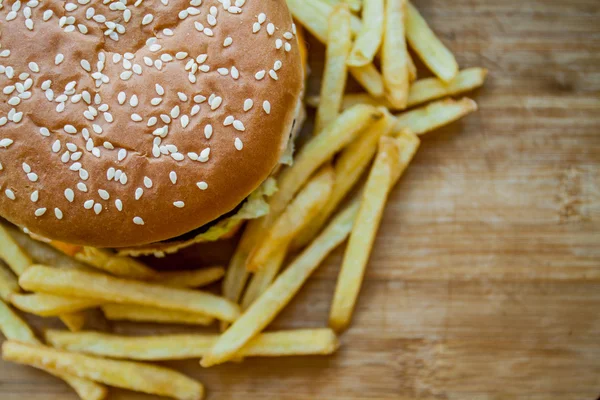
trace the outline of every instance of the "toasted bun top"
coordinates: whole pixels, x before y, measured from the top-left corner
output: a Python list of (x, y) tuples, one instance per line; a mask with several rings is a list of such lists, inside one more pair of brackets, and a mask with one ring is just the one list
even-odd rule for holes
[(303, 81), (294, 25), (284, 0), (148, 0), (103, 2), (95, 0), (25, 2), (5, 0), (0, 5), (0, 216), (43, 237), (66, 242), (103, 247), (135, 246), (179, 236), (219, 217), (235, 207), (270, 175), (286, 146)]

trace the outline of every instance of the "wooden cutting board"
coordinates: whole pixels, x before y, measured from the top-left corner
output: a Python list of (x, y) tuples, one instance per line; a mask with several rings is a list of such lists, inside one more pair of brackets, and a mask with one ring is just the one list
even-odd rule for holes
[[(600, 6), (597, 0), (415, 0), (416, 5), (455, 54), (461, 66), (484, 66), (491, 71), (485, 88), (472, 95), (482, 109), (463, 121), (425, 137), (419, 154), (392, 196), (369, 268), (353, 325), (342, 338), (343, 346), (337, 355), (325, 358), (254, 359), (204, 370), (194, 361), (171, 364), (206, 383), (210, 399), (461, 399), (595, 400), (600, 394)], [(274, 328), (317, 327), (325, 325), (342, 251), (336, 251), (275, 323)], [(76, 399), (67, 386), (42, 372), (0, 362), (0, 400), (43, 400)], [(216, 256), (214, 248), (203, 247), (166, 262), (185, 265)], [(111, 399), (148, 399), (145, 395), (113, 390)], [(115, 332), (140, 332), (131, 324), (114, 325)], [(320, 60), (321, 46), (311, 45), (313, 60)], [(164, 328), (145, 326), (143, 332), (167, 332)]]

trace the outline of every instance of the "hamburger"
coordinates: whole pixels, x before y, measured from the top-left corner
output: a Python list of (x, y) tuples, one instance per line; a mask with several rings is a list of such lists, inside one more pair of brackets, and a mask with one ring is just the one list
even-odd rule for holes
[(268, 214), (266, 198), (277, 189), (272, 176), (282, 163), (291, 163), (294, 135), (302, 123), (303, 70), (296, 29), (284, 0), (254, 1), (234, 0), (162, 0), (157, 4), (146, 2), (89, 2), (80, 0), (66, 3), (4, 2), (3, 6), (11, 9), (5, 21), (0, 21), (0, 79), (3, 98), (0, 107), (0, 216), (33, 236), (69, 253), (82, 246), (113, 249), (126, 255), (166, 254), (200, 241), (211, 241), (232, 235), (243, 221)]

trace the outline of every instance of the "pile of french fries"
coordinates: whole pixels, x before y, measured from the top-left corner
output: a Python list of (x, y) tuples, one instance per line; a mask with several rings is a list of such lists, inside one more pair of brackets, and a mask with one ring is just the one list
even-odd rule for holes
[[(453, 55), (436, 36), (414, 6), (408, 0), (286, 0), (295, 19), (326, 46), (326, 59), (320, 95), (306, 98), (307, 105), (317, 108), (314, 135), (299, 151), (292, 166), (278, 174), (278, 191), (269, 199), (270, 213), (265, 217), (249, 222), (227, 269), (218, 266), (191, 271), (157, 272), (136, 260), (91, 247), (58, 247), (76, 261), (75, 265), (39, 264), (19, 242), (12, 228), (0, 225), (0, 269), (0, 330), (7, 339), (2, 346), (2, 359), (35, 367), (66, 381), (83, 400), (104, 399), (110, 386), (181, 399), (203, 399), (204, 391), (202, 384), (174, 370), (149, 364), (154, 361), (198, 358), (203, 368), (256, 356), (328, 355), (339, 347), (337, 335), (349, 326), (388, 196), (421, 146), (419, 136), (452, 122), (478, 109), (474, 100), (449, 98), (482, 86), (487, 72), (481, 68), (460, 69)], [(329, 328), (263, 332), (301, 288), (325, 257), (348, 239), (330, 311)], [(206, 333), (127, 337), (96, 331), (83, 331), (87, 309), (101, 309), (106, 319), (207, 326), (219, 320), (222, 333)], [(47, 330), (42, 342), (16, 310), (42, 317), (59, 317), (69, 330)], [(436, 76), (419, 79), (408, 46)], [(364, 88), (365, 93), (345, 93), (348, 73)], [(221, 296), (198, 289), (223, 278)]]

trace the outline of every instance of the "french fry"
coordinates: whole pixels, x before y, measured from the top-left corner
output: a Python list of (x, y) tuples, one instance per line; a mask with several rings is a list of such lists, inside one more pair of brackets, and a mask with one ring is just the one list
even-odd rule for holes
[(411, 107), (444, 97), (458, 95), (475, 89), (482, 86), (487, 75), (487, 70), (482, 68), (468, 68), (459, 72), (457, 76), (450, 82), (446, 83), (436, 78), (428, 78), (416, 81), (411, 87), (407, 106)]
[(71, 332), (76, 332), (81, 330), (85, 324), (86, 320), (86, 316), (84, 312), (72, 312), (74, 313), (63, 314), (59, 316), (60, 319)]
[(120, 277), (136, 279), (152, 279), (157, 277), (157, 272), (134, 259), (130, 257), (125, 257), (116, 255), (104, 250), (99, 249), (92, 247), (86, 246), (74, 255), (75, 259), (99, 269)]
[(336, 160), (334, 168), (335, 174), (335, 180), (332, 192), (327, 202), (316, 217), (309, 221), (293, 241), (291, 248), (294, 250), (300, 249), (309, 243), (319, 232), (334, 212), (341, 202), (355, 185), (366, 169), (377, 151), (377, 145), (380, 137), (388, 135), (395, 124), (395, 118), (386, 111), (383, 118), (378, 121), (369, 128), (360, 136), (343, 150)]
[(396, 124), (393, 130), (393, 134), (398, 134), (407, 129), (416, 135), (421, 135), (441, 127), (457, 120), (468, 114), (477, 110), (477, 104), (472, 100), (468, 98), (464, 98), (460, 100), (446, 99), (431, 103), (423, 107), (400, 114), (396, 116), (397, 120)]
[(287, 254), (288, 245), (287, 245), (274, 252), (258, 271), (253, 274), (247, 287), (241, 302), (241, 306), (243, 310), (247, 309), (270, 285), (278, 274)]
[(412, 82), (416, 81), (417, 77), (417, 69), (413, 59), (409, 52), (406, 53), (407, 57), (408, 66), (409, 78), (410, 82)]
[(330, 224), (318, 238), (300, 255), (291, 264), (273, 283), (248, 309), (241, 317), (237, 320), (221, 335), (216, 343), (202, 359), (201, 366), (207, 367), (225, 362), (237, 356), (237, 353), (268, 325), (289, 302), (299, 290), (304, 283), (330, 252), (345, 240), (351, 230), (359, 205), (358, 201), (354, 200), (334, 218)]
[(354, 78), (368, 93), (377, 98), (383, 96), (385, 92), (384, 87), (383, 78), (377, 69), (373, 64), (369, 64), (361, 67), (350, 67), (349, 70), (351, 74)]
[(19, 310), (43, 317), (50, 317), (62, 315), (100, 306), (104, 303), (98, 300), (79, 298), (56, 296), (42, 293), (26, 294), (19, 294), (18, 293), (10, 295), (10, 303)]
[(158, 273), (157, 277), (148, 282), (152, 282), (166, 286), (185, 288), (197, 288), (206, 286), (219, 280), (225, 275), (225, 268), (218, 266), (214, 266), (195, 270), (184, 271), (162, 272)]
[(100, 307), (106, 319), (114, 321), (131, 321), (140, 322), (167, 323), (189, 325), (199, 325), (206, 326), (210, 325), (214, 322), (214, 318), (202, 314), (173, 310), (169, 310), (160, 308), (145, 306), (126, 304), (106, 304)]
[[(327, 44), (328, 28), (327, 18), (331, 13), (334, 7), (320, 0), (287, 0), (288, 6), (294, 17), (298, 21), (322, 43)], [(372, 96), (377, 97), (383, 96), (384, 92), (383, 78), (377, 69), (372, 63), (361, 67), (350, 67), (349, 70), (352, 75)], [(361, 22), (355, 16), (351, 16), (351, 29), (354, 34), (358, 33), (361, 29)]]
[(324, 163), (353, 140), (362, 131), (371, 124), (382, 117), (382, 111), (370, 106), (358, 105), (345, 111), (319, 135), (310, 140), (299, 152), (292, 167), (283, 170), (278, 179), (279, 190), (271, 197), (269, 202), (271, 209), (268, 217), (272, 222), (262, 226), (269, 226), (282, 212), (297, 192), (314, 172)]
[(5, 227), (0, 223), (0, 259), (4, 260), (14, 273), (18, 276), (28, 267), (33, 264), (33, 260), (29, 256), (17, 243), (13, 238)]
[[(73, 333), (55, 330), (50, 330), (46, 332), (46, 341), (54, 347), (59, 349), (105, 357), (144, 361), (183, 360), (182, 359), (202, 358), (218, 340), (219, 335), (209, 334), (181, 334), (154, 336), (123, 336), (92, 332)], [(330, 328), (319, 329), (289, 330), (259, 334), (238, 352), (240, 357), (260, 356), (265, 357), (301, 355), (325, 355), (333, 353), (340, 345), (335, 334)]]
[(254, 272), (259, 270), (269, 259), (276, 252), (281, 249), (285, 249), (293, 238), (302, 228), (305, 223), (316, 216), (327, 201), (331, 193), (334, 182), (334, 174), (332, 166), (326, 166), (316, 173), (308, 182), (273, 224), (264, 237), (255, 248), (251, 254), (247, 262), (247, 269)]
[[(32, 330), (7, 304), (0, 300), (0, 330), (7, 339), (36, 345), (40, 343)], [(61, 373), (50, 368), (41, 368), (45, 371), (63, 380), (73, 388), (82, 400), (100, 400), (106, 398), (107, 392), (105, 387), (92, 381), (74, 376)]]
[[(30, 265), (33, 265), (33, 260), (25, 250), (23, 250), (4, 226), (0, 223), (0, 258), (6, 262), (18, 278)], [(81, 329), (85, 323), (85, 315), (73, 313), (71, 314), (61, 315), (59, 316), (61, 320), (70, 331), (77, 331)]]
[(406, 36), (410, 45), (432, 72), (438, 77), (445, 82), (449, 82), (453, 80), (458, 72), (458, 65), (454, 56), (435, 34), (416, 8), (407, 0)]
[(384, 32), (381, 56), (382, 73), (386, 90), (387, 98), (394, 106), (395, 108), (402, 109), (406, 108), (409, 94), (409, 59), (405, 36), (405, 28), (406, 0), (386, 0)]
[(352, 66), (359, 67), (372, 63), (381, 45), (383, 37), (384, 19), (384, 0), (364, 0), (363, 6), (362, 17), (363, 23), (360, 31), (355, 40), (352, 50), (348, 59), (348, 65)]
[(111, 360), (53, 349), (45, 346), (21, 343), (13, 341), (7, 341), (2, 344), (3, 360), (34, 366), (40, 368), (48, 368), (77, 376), (81, 378), (91, 379), (108, 385), (140, 392), (170, 397), (183, 400), (198, 400), (204, 397), (204, 389), (202, 384), (176, 371), (162, 367), (138, 362)]
[(329, 324), (335, 331), (340, 331), (346, 328), (350, 322), (352, 314), (360, 289), (366, 267), (389, 193), (397, 180), (410, 162), (419, 146), (419, 139), (413, 134), (406, 134), (397, 139), (386, 137), (381, 137), (378, 153), (370, 173), (363, 193), (361, 206), (344, 256), (344, 260), (340, 271), (330, 312)]
[(360, 11), (362, 7), (362, 0), (341, 0), (349, 6), (350, 10), (351, 10), (356, 13)]
[(4, 265), (0, 260), (0, 300), (8, 301), (10, 295), (20, 292), (20, 288), (18, 282), (16, 278), (8, 269), (4, 267)]
[(326, 51), (326, 59), (320, 93), (323, 100), (317, 110), (315, 126), (315, 132), (320, 132), (323, 128), (331, 123), (339, 115), (347, 77), (347, 68), (346, 64), (352, 44), (350, 24), (350, 13), (346, 4), (340, 4), (334, 8), (328, 19), (328, 39)]
[(231, 322), (239, 316), (239, 306), (221, 297), (201, 291), (185, 289), (166, 287), (155, 284), (118, 278), (99, 273), (74, 270), (63, 270), (40, 265), (36, 265), (27, 269), (19, 280), (20, 286), (26, 290), (71, 297), (87, 298), (106, 302), (136, 304), (203, 314)]
[[(475, 89), (482, 86), (485, 80), (487, 74), (487, 70), (482, 68), (469, 68), (460, 71), (456, 78), (447, 84), (437, 78), (427, 78), (419, 80), (413, 83), (410, 88), (407, 107), (412, 107), (445, 97), (458, 95)], [(393, 104), (383, 98), (377, 98), (365, 93), (354, 93), (352, 94), (346, 94), (343, 99), (342, 109), (346, 109), (357, 104), (368, 104), (374, 106), (382, 106), (392, 110), (396, 110)], [(312, 107), (318, 107), (320, 100), (320, 96), (310, 96), (306, 98), (306, 104)]]

